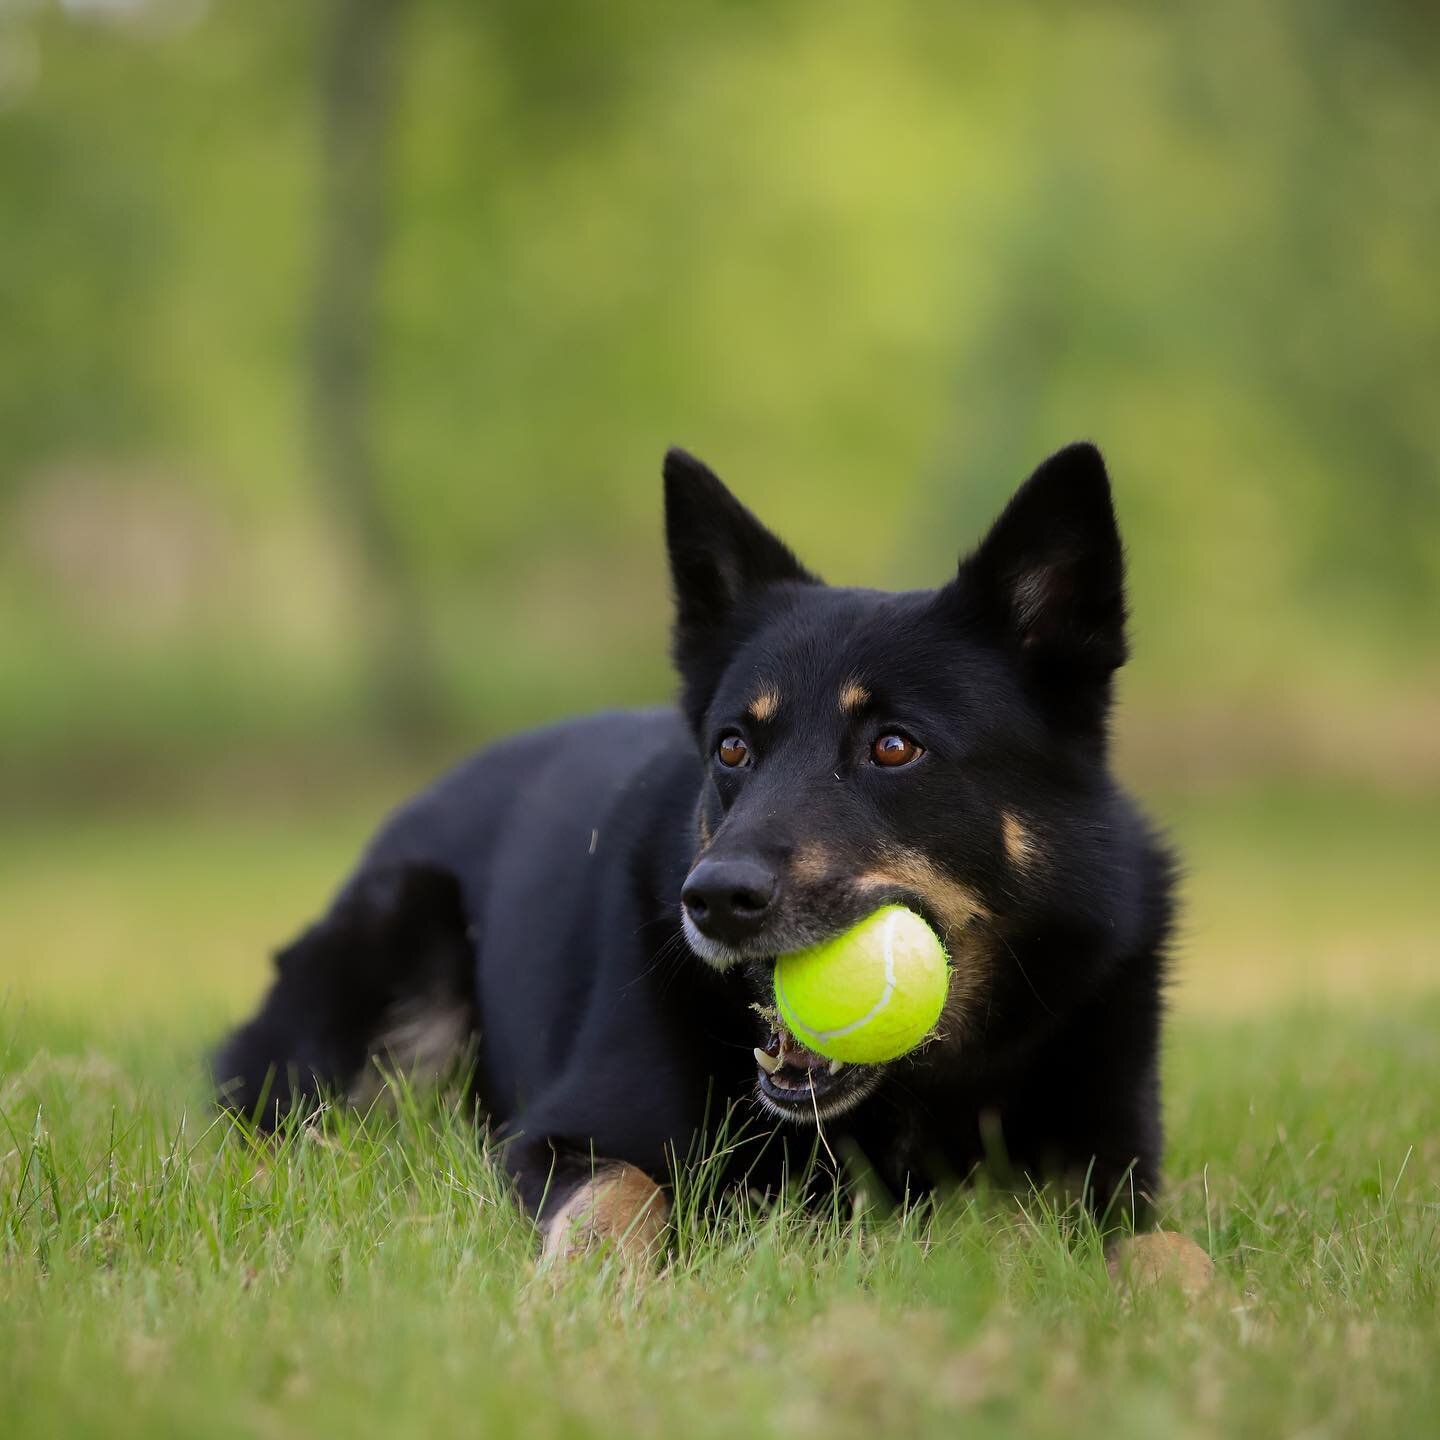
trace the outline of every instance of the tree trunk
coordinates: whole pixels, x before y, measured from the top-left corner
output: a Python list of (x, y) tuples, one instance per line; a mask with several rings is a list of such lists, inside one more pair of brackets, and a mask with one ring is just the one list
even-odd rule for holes
[(390, 150), (406, 0), (332, 0), (322, 34), (323, 110), (317, 261), (313, 295), (311, 385), (313, 459), (328, 500), (341, 514), (359, 559), (363, 589), (361, 616), (379, 719), (393, 737), (412, 741), (432, 729), (438, 714), (438, 699), (421, 596), (383, 502), (374, 437), (375, 409), (374, 379), (381, 273), (386, 240)]

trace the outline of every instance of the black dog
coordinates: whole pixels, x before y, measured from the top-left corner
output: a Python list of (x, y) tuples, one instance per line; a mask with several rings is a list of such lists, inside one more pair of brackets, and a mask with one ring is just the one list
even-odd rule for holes
[[(516, 737), (475, 756), (391, 817), (325, 916), (277, 957), (278, 976), (259, 1014), (232, 1036), (215, 1063), (224, 1102), (264, 1123), (325, 1097), (365, 1093), (384, 1067), (433, 1074), (471, 1045), (476, 1087), (522, 1201), (555, 1238), (560, 1223), (613, 1234), (663, 1212), (662, 1186), (722, 1119), (740, 1136), (727, 1161), (733, 1178), (765, 1189), (816, 1147), (856, 1159), (899, 1196), (990, 1166), (1020, 1177), (1078, 1182), (1097, 1216), (1134, 1216), (1156, 1189), (1161, 1145), (1157, 1061), (1173, 864), (1106, 765), (1112, 675), (1126, 658), (1123, 560), (1104, 463), (1093, 446), (1075, 445), (1050, 458), (1018, 492), (984, 541), (940, 590), (895, 594), (825, 587), (698, 462), (677, 450), (665, 458), (666, 525), (677, 609), (673, 651), (682, 686), (679, 710), (610, 714)], [(801, 1049), (771, 1018), (773, 956), (839, 933), (885, 902), (898, 900), (928, 917), (951, 955), (950, 991), (937, 1037), (900, 1062), (837, 1067)]]

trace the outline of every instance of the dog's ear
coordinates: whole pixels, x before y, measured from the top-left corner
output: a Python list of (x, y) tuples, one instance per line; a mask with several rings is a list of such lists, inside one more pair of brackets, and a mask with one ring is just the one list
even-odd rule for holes
[(781, 583), (819, 583), (784, 544), (743, 506), (709, 468), (680, 448), (670, 448), (664, 459), (665, 524), (675, 603), (673, 656), (682, 681), (682, 705), (693, 724), (697, 723), (730, 656), (762, 614), (766, 589)]
[(979, 547), (963, 562), (955, 582), (941, 594), (961, 604), (967, 616), (1020, 654), (1028, 674), (1061, 704), (1081, 716), (1102, 714), (1111, 674), (1126, 661), (1124, 557), (1113, 508), (1109, 478), (1100, 452), (1090, 443), (1076, 443), (1061, 450), (1044, 462), (1016, 493)]

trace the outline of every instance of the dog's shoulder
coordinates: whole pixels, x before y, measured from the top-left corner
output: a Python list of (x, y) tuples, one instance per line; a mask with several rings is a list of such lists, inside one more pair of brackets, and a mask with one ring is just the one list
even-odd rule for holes
[(683, 776), (696, 766), (694, 747), (678, 711), (672, 708), (606, 711), (517, 733), (472, 753), (392, 811), (378, 829), (361, 863), (365, 866), (422, 860), (468, 869), (518, 833), (546, 829), (584, 832), (636, 788)]

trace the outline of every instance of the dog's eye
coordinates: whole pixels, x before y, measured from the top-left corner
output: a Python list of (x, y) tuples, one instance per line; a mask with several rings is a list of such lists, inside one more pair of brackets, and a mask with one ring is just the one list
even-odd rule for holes
[(898, 733), (892, 732), (880, 736), (872, 743), (871, 754), (873, 763), (888, 768), (895, 768), (909, 764), (920, 757), (924, 752), (922, 748), (908, 737)]
[(750, 749), (745, 740), (737, 734), (730, 734), (722, 737), (717, 748), (717, 757), (721, 764), (729, 768), (741, 768), (750, 762)]

